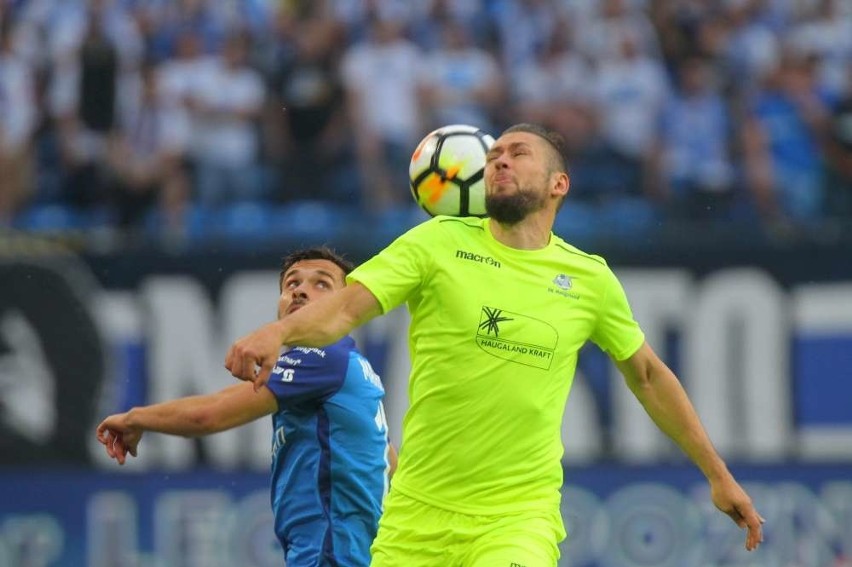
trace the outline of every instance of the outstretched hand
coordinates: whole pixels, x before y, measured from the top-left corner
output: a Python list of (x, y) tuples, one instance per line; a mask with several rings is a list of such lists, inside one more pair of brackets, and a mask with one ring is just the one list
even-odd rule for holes
[(723, 483), (711, 484), (711, 495), (714, 505), (721, 511), (728, 515), (739, 527), (747, 530), (745, 548), (749, 551), (756, 550), (763, 540), (762, 524), (766, 521), (757, 512), (750, 498), (741, 486), (733, 478)]
[(266, 325), (243, 337), (232, 344), (225, 359), (225, 366), (232, 375), (239, 379), (252, 382), (256, 391), (268, 382), (271, 373), (277, 362), (282, 345), (280, 339), (280, 332), (277, 321)]
[(126, 417), (126, 413), (109, 416), (97, 426), (97, 438), (105, 447), (108, 456), (116, 460), (121, 465), (125, 464), (128, 452), (131, 456), (136, 457), (138, 444), (141, 439), (143, 433), (140, 429), (129, 427), (125, 425)]

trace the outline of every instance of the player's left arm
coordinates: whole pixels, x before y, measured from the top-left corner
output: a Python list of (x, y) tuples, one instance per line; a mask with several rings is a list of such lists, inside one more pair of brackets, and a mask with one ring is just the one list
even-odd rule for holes
[(224, 431), (250, 422), (277, 411), (278, 403), (273, 393), (267, 387), (255, 392), (251, 383), (239, 383), (211, 394), (191, 396), (145, 406), (135, 407), (126, 412), (109, 416), (98, 425), (96, 433), (99, 441), (104, 445), (109, 456), (124, 465), (127, 453), (136, 457), (138, 444), (144, 432), (150, 431), (187, 437), (195, 437)]
[(676, 443), (704, 474), (710, 483), (712, 499), (717, 508), (729, 515), (738, 526), (747, 529), (746, 546), (748, 550), (756, 549), (763, 538), (761, 525), (764, 520), (756, 511), (749, 496), (734, 478), (715, 449), (695, 410), (679, 380), (646, 342), (635, 353), (623, 361), (615, 361), (627, 384), (657, 426)]

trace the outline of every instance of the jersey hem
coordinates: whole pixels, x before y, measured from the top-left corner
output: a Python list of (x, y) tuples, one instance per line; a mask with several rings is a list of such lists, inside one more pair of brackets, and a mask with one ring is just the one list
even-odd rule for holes
[(640, 333), (640, 335), (637, 339), (637, 343), (629, 348), (625, 350), (617, 355), (613, 352), (613, 356), (617, 362), (621, 362), (627, 359), (636, 354), (645, 342), (645, 338), (644, 333)]
[(425, 504), (451, 512), (474, 516), (489, 516), (536, 511), (551, 511), (559, 508), (560, 502), (558, 497), (551, 500), (543, 500), (531, 501), (521, 505), (514, 503), (510, 505), (475, 506), (463, 506), (455, 502), (450, 502), (425, 495), (416, 490), (400, 485), (402, 483), (392, 483), (392, 490), (398, 491), (405, 496)]
[(388, 300), (386, 297), (382, 296), (375, 291), (373, 287), (376, 282), (369, 281), (369, 276), (366, 280), (359, 275), (354, 275), (350, 274), (346, 276), (346, 283), (349, 284), (355, 282), (359, 283), (365, 287), (376, 299), (381, 309), (383, 315), (390, 311), (388, 304)]

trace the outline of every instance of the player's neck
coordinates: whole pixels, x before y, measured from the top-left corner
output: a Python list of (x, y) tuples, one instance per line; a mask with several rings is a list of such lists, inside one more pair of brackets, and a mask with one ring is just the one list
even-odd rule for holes
[(524, 250), (536, 250), (546, 247), (550, 240), (552, 218), (549, 222), (544, 215), (533, 214), (513, 225), (499, 223), (492, 219), (488, 224), (492, 236), (499, 242), (509, 247)]

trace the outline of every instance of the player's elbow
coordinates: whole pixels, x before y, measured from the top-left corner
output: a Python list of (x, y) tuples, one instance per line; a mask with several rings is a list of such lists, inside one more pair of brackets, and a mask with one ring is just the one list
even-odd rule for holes
[(652, 382), (652, 372), (650, 366), (645, 364), (637, 364), (634, 360), (631, 364), (630, 362), (616, 363), (619, 369), (624, 378), (625, 382), (628, 387), (634, 394), (638, 394), (651, 388)]
[(635, 396), (641, 400), (649, 394), (653, 389), (653, 379), (650, 372), (636, 372), (624, 377), (628, 387)]
[(644, 393), (652, 390), (656, 379), (659, 373), (665, 366), (659, 358), (647, 344), (643, 344), (637, 352), (627, 359), (622, 361), (616, 361), (616, 365), (624, 377), (626, 383), (630, 390), (636, 395), (640, 397)]
[(187, 414), (186, 419), (186, 427), (184, 433), (184, 437), (196, 437), (218, 432), (220, 429), (221, 419), (215, 412), (209, 408), (196, 408)]
[(645, 390), (649, 389), (653, 386), (655, 378), (655, 370), (653, 366), (648, 365), (637, 369), (633, 372), (628, 380), (631, 389), (636, 390)]

